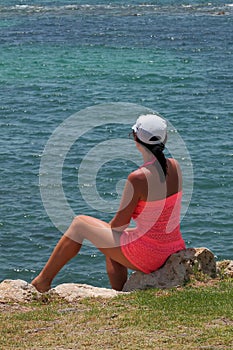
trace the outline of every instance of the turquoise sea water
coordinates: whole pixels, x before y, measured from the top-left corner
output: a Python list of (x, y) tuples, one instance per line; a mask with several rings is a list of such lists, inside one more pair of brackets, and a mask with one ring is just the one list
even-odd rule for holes
[[(29, 281), (39, 272), (61, 234), (47, 215), (41, 197), (39, 180), (41, 159), (46, 143), (56, 128), (73, 114), (88, 107), (116, 103), (131, 103), (157, 110), (173, 124), (185, 142), (191, 157), (194, 175), (193, 195), (188, 210), (182, 221), (182, 234), (188, 246), (205, 246), (211, 249), (218, 259), (233, 259), (232, 228), (232, 169), (233, 149), (232, 145), (233, 113), (232, 85), (233, 81), (233, 4), (229, 1), (165, 1), (147, 2), (99, 1), (26, 1), (2, 0), (0, 4), (0, 202), (1, 209), (0, 224), (0, 280), (7, 278), (20, 278)], [(102, 213), (85, 202), (78, 186), (77, 173), (81, 161), (88, 151), (114, 134), (120, 135), (121, 131), (113, 112), (112, 119), (107, 117), (105, 129), (94, 128), (75, 143), (67, 155), (63, 169), (63, 186), (70, 205), (75, 213), (84, 213), (110, 220), (113, 213)], [(108, 286), (104, 258), (100, 253), (90, 246), (84, 246), (80, 255), (66, 266), (55, 279), (54, 283), (71, 282), (89, 283), (98, 286)], [(111, 143), (109, 152), (114, 156), (98, 170), (97, 185), (101, 198), (113, 200), (117, 197), (116, 185), (135, 166), (125, 153), (126, 160), (114, 160), (115, 148)], [(92, 125), (100, 124), (97, 115), (89, 115)], [(86, 125), (85, 116), (80, 116), (80, 125)], [(124, 136), (129, 131), (124, 127)]]

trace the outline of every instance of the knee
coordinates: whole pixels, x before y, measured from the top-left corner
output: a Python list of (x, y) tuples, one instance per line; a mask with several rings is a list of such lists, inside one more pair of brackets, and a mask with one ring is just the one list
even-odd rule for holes
[(68, 230), (66, 235), (71, 238), (72, 237), (74, 236), (76, 241), (77, 241), (80, 243), (82, 242), (84, 238), (82, 233), (85, 231), (84, 228), (85, 222), (83, 219), (84, 216), (83, 215), (79, 215), (74, 217)]
[(82, 227), (84, 222), (83, 216), (84, 218), (84, 215), (77, 215), (79, 216), (75, 216), (71, 224), (71, 227), (77, 231), (78, 230), (79, 232)]
[(76, 226), (80, 226), (84, 221), (84, 217), (86, 216), (83, 215), (79, 215), (75, 216), (72, 222), (72, 225)]

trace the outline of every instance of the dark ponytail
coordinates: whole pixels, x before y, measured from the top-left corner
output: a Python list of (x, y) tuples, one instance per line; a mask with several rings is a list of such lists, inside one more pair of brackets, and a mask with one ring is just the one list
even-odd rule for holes
[[(160, 179), (162, 182), (165, 181), (165, 178), (167, 174), (167, 163), (166, 158), (163, 152), (165, 147), (166, 146), (162, 143), (154, 145), (147, 144), (149, 145), (146, 145), (147, 149), (149, 149), (157, 159), (160, 165), (159, 170)], [(163, 172), (162, 174), (161, 172), (161, 168)]]
[[(158, 170), (160, 177), (161, 182), (164, 182), (167, 174), (167, 163), (166, 158), (163, 152), (165, 148), (165, 147), (164, 143), (154, 144), (156, 145), (151, 144), (147, 144), (143, 142), (135, 135), (136, 136), (135, 140), (144, 146), (150, 151), (152, 152), (152, 153), (157, 159), (160, 165), (159, 167), (158, 165)], [(152, 138), (155, 139), (155, 138), (156, 137)]]

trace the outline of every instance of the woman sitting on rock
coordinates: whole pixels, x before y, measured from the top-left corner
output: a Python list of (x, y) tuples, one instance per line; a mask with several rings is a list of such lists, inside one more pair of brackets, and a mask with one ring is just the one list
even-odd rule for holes
[[(90, 240), (106, 257), (106, 268), (112, 288), (121, 291), (127, 279), (127, 268), (148, 273), (156, 270), (162, 266), (170, 255), (185, 248), (185, 244), (181, 236), (180, 227), (180, 214), (182, 191), (182, 184), (180, 167), (175, 159), (165, 158), (163, 151), (167, 136), (167, 125), (165, 120), (156, 114), (147, 114), (139, 117), (132, 128), (136, 147), (141, 152), (144, 162), (140, 168), (129, 174), (123, 193), (119, 209), (111, 221), (107, 223), (93, 217), (82, 215), (76, 216), (68, 229), (62, 237), (53, 251), (48, 261), (40, 273), (32, 282), (36, 289), (41, 292), (48, 291), (51, 287), (52, 280), (64, 265), (80, 251), (84, 239)], [(127, 228), (132, 217), (136, 223), (136, 228)]]

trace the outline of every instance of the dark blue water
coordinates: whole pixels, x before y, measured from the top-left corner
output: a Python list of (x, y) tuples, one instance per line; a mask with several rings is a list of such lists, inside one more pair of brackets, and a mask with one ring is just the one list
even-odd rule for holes
[[(232, 259), (233, 253), (232, 234), (232, 163), (233, 151), (232, 142), (233, 114), (232, 89), (233, 75), (232, 64), (233, 42), (233, 5), (229, 2), (183, 1), (133, 2), (113, 1), (107, 5), (97, 1), (81, 1), (77, 4), (71, 1), (4, 1), (0, 2), (0, 201), (1, 208), (0, 227), (0, 279), (11, 278), (21, 278), (29, 281), (39, 272), (61, 234), (47, 213), (41, 197), (40, 168), (44, 148), (55, 129), (75, 113), (92, 106), (104, 105), (104, 113), (108, 103), (132, 103), (158, 111), (170, 121), (184, 141), (191, 157), (194, 177), (192, 198), (185, 216), (182, 221), (182, 230), (187, 246), (205, 246), (211, 249), (218, 259)], [(126, 121), (111, 112), (103, 121), (106, 125), (103, 129), (93, 128), (75, 142), (65, 157), (62, 179), (62, 184), (69, 204), (75, 214), (84, 213), (108, 220), (113, 216), (112, 212), (101, 211), (84, 201), (78, 183), (78, 172), (83, 158), (100, 143), (122, 134), (123, 139), (128, 132)], [(108, 286), (103, 255), (90, 246), (84, 246), (79, 257), (67, 265), (56, 278), (55, 283), (68, 282), (77, 282), (103, 286)], [(112, 143), (109, 147), (110, 159), (99, 168), (97, 176), (97, 189), (101, 197), (111, 201), (118, 197), (117, 185), (135, 166), (125, 150), (124, 159), (115, 160), (116, 147)], [(81, 126), (100, 125), (100, 116), (93, 113), (81, 113), (78, 118)], [(122, 130), (114, 125), (118, 122), (125, 124)]]

